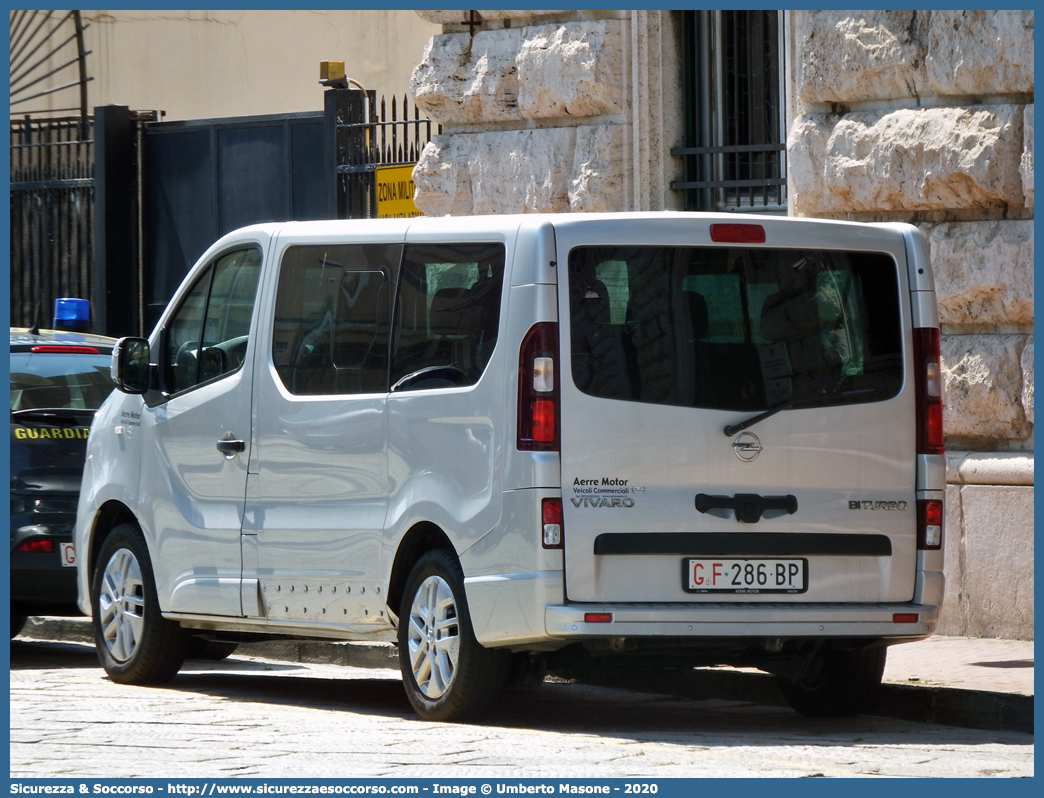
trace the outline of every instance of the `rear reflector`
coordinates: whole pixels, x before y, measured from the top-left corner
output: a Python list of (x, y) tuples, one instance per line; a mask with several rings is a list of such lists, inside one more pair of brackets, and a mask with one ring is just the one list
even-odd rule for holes
[(612, 613), (585, 613), (584, 620), (585, 623), (611, 623), (613, 619)]
[(563, 547), (562, 499), (552, 498), (542, 499), (542, 547), (549, 549), (559, 549)]
[(942, 544), (943, 518), (943, 503), (939, 500), (917, 500), (917, 548), (924, 550), (936, 550), (941, 548)]
[(917, 623), (919, 620), (919, 614), (911, 614), (895, 613), (893, 616), (893, 623)]
[(42, 553), (50, 553), (55, 551), (55, 546), (53, 540), (27, 540), (20, 544), (15, 551), (19, 552)]
[(39, 345), (32, 347), (30, 351), (34, 353), (69, 354), (100, 354), (99, 350), (93, 347), (87, 346), (57, 345)]
[(720, 243), (742, 243), (746, 244), (757, 243), (765, 243), (766, 239), (765, 230), (761, 225), (749, 224), (710, 224), (710, 231), (711, 240)]

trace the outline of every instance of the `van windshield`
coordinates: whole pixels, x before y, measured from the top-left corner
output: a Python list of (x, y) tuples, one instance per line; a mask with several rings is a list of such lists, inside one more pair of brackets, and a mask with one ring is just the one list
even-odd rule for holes
[(896, 396), (903, 384), (902, 345), (897, 265), (892, 257), (878, 253), (817, 250), (636, 246), (593, 246), (572, 249), (569, 260), (572, 379), (582, 392), (603, 398), (682, 406), (750, 411), (781, 407), (805, 407), (881, 401)]

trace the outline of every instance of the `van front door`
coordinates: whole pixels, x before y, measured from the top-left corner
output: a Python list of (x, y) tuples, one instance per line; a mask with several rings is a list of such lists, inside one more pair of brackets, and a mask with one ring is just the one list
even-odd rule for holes
[[(154, 356), (159, 364), (162, 393), (149, 397), (140, 420), (146, 448), (142, 457), (139, 505), (146, 531), (155, 541), (153, 562), (162, 608), (173, 612), (229, 616), (241, 615), (240, 587), (241, 571), (240, 539), (250, 441), (250, 411), (252, 376), (251, 326), (262, 260), (260, 242), (218, 256), (197, 278), (161, 330)], [(128, 418), (123, 422), (132, 432), (139, 419)]]

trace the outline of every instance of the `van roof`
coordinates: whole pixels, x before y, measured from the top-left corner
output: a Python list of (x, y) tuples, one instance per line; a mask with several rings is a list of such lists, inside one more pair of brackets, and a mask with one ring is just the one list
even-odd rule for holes
[(832, 226), (864, 230), (874, 228), (900, 235), (910, 225), (895, 223), (875, 223), (793, 217), (763, 214), (657, 211), (651, 212), (513, 214), (400, 218), (388, 219), (345, 219), (262, 223), (232, 231), (222, 238), (235, 238), (251, 231), (263, 232), (268, 235), (298, 233), (305, 236), (337, 235), (364, 229), (368, 232), (402, 236), (408, 231), (430, 231), (445, 234), (460, 230), (472, 232), (512, 230), (522, 228), (533, 229), (549, 223), (559, 228), (608, 222), (616, 224), (629, 221), (648, 220), (690, 221), (703, 224), (714, 223), (746, 224)]

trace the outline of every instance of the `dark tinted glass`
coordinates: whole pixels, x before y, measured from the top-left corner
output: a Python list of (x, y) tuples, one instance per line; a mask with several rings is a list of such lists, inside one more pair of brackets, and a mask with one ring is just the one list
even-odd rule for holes
[(240, 369), (245, 357), (262, 260), (260, 250), (251, 248), (228, 253), (220, 258), (199, 277), (168, 324), (166, 335), (166, 391), (173, 394)]
[(472, 385), (477, 382), (489, 360), (497, 340), (504, 265), (504, 248), (502, 244), (432, 244), (407, 246), (399, 282), (395, 338), (391, 372), (392, 391)]
[(273, 339), (273, 359), (280, 378), (287, 389), (296, 395), (349, 394), (383, 392), (387, 390), (389, 333), (394, 280), (402, 250), (401, 245), (360, 244), (328, 246), (294, 246), (287, 249), (280, 268)]
[(110, 375), (110, 355), (40, 353), (18, 352), (10, 354), (10, 407), (11, 411), (50, 408), (97, 409), (114, 388)]
[(202, 326), (213, 268), (209, 267), (197, 280), (169, 323), (165, 340), (167, 353), (166, 358), (166, 392), (173, 395), (197, 384), (199, 343), (202, 332)]
[(786, 403), (799, 407), (877, 401), (897, 395), (903, 378), (897, 266), (892, 258), (881, 254), (830, 251), (676, 247), (583, 247), (571, 251), (569, 265), (572, 376), (579, 389), (594, 396), (651, 403), (736, 410), (759, 410)]

